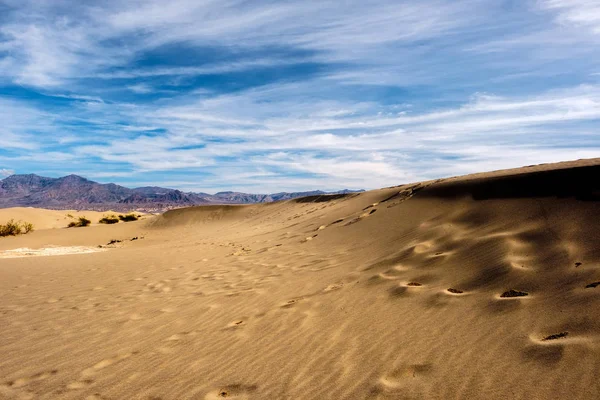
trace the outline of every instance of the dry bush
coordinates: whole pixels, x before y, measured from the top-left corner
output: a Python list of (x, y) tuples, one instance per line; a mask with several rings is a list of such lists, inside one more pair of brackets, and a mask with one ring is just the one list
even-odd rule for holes
[(15, 222), (13, 218), (4, 225), (0, 224), (0, 237), (13, 236), (30, 233), (34, 230), (33, 224), (26, 222)]
[(30, 233), (30, 232), (34, 231), (34, 226), (33, 224), (28, 222), (24, 222), (23, 224), (22, 222), (22, 227), (24, 234)]
[(118, 218), (114, 215), (110, 215), (106, 216), (106, 215), (101, 219), (100, 218), (99, 223), (104, 224), (115, 224), (119, 222), (119, 218)]
[(129, 214), (125, 215), (119, 215), (119, 219), (122, 221), (126, 222), (137, 221), (139, 217), (134, 214)]
[(74, 227), (85, 227), (89, 225), (90, 225), (91, 221), (90, 220), (85, 218), (86, 217), (79, 217), (78, 221), (74, 221), (69, 223), (68, 226), (69, 228)]

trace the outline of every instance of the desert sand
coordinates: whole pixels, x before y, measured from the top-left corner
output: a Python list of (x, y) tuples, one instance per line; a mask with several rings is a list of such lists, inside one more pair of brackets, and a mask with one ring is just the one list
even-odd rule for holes
[(12, 219), (16, 221), (30, 222), (34, 224), (36, 230), (45, 229), (56, 229), (65, 228), (70, 222), (75, 221), (80, 217), (85, 217), (91, 221), (92, 225), (97, 224), (100, 219), (106, 215), (113, 215), (124, 214), (111, 211), (104, 212), (92, 211), (60, 210), (50, 210), (28, 207), (13, 207), (15, 208), (0, 209), (0, 224), (3, 224)]
[[(0, 399), (599, 399), (600, 395), (600, 158), (405, 185), (343, 196), (322, 196), (261, 205), (196, 207), (171, 211), (142, 221), (71, 229), (40, 229), (28, 235), (0, 239), (0, 255), (15, 249), (63, 249), (75, 246), (103, 250), (94, 253), (0, 258)], [(41, 210), (33, 223), (52, 228), (55, 212)]]

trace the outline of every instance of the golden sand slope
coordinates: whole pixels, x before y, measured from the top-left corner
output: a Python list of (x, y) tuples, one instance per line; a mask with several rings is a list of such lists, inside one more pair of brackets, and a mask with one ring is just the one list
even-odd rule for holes
[(13, 207), (15, 208), (0, 209), (0, 224), (3, 224), (12, 219), (16, 221), (30, 222), (34, 224), (36, 230), (45, 229), (54, 229), (66, 227), (70, 222), (75, 221), (80, 217), (85, 217), (91, 220), (93, 224), (97, 223), (103, 216), (117, 213), (110, 211), (106, 212), (88, 211), (62, 210), (50, 210), (27, 207)]
[(600, 160), (582, 162), (517, 171), (383, 189), (357, 195), (311, 198), (257, 206), (201, 207), (171, 211), (153, 221), (75, 229), (41, 231), (25, 236), (0, 240), (0, 250), (49, 246), (96, 246), (117, 238), (122, 240), (101, 253), (0, 260), (0, 398), (63, 399), (600, 399), (600, 209), (598, 183)]

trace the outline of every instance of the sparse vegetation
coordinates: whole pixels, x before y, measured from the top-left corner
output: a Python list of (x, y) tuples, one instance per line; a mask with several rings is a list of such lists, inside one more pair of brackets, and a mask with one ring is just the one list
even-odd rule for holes
[(125, 215), (119, 215), (119, 219), (124, 222), (126, 222), (137, 221), (139, 217), (134, 214), (129, 214)]
[(107, 215), (109, 216), (104, 216), (103, 218), (99, 220), (99, 223), (104, 224), (115, 224), (119, 222), (119, 218), (117, 216), (113, 215)]
[(24, 233), (25, 234), (32, 232), (34, 229), (34, 225), (31, 223), (27, 222), (23, 222), (21, 225)]
[(0, 237), (13, 236), (30, 233), (35, 229), (32, 223), (18, 221), (16, 222), (12, 219), (4, 224), (4, 225), (0, 224)]
[(69, 223), (68, 226), (69, 228), (74, 227), (85, 227), (89, 225), (90, 225), (91, 221), (90, 220), (85, 218), (86, 217), (79, 217), (78, 221), (74, 221)]

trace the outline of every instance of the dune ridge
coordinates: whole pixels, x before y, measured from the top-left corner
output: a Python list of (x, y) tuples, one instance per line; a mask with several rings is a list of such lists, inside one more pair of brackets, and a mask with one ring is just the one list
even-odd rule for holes
[(27, 236), (0, 239), (0, 250), (57, 246), (98, 246), (118, 238), (120, 245), (99, 253), (0, 260), (0, 398), (41, 399), (513, 399), (600, 398), (600, 346), (600, 204), (598, 200), (600, 158), (404, 185), (357, 194), (313, 197), (259, 205), (195, 207), (175, 210), (145, 221), (67, 230), (39, 230)]

